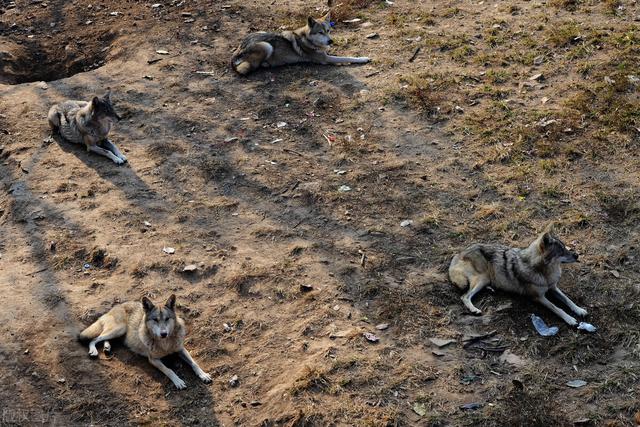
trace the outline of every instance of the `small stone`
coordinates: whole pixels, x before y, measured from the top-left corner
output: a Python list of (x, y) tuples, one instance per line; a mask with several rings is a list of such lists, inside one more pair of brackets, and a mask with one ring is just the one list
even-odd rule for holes
[(567, 381), (566, 385), (572, 388), (579, 388), (584, 386), (588, 384), (586, 381), (578, 379), (578, 380)]
[(388, 323), (383, 323), (376, 325), (376, 329), (379, 330), (384, 330), (388, 329), (389, 325)]
[(433, 344), (440, 348), (444, 347), (452, 343), (456, 343), (456, 340), (450, 339), (430, 338), (429, 337), (429, 341)]
[(173, 254), (175, 253), (175, 249), (171, 247), (164, 247), (163, 250), (164, 253), (169, 254)]
[(338, 189), (339, 192), (349, 192), (353, 189), (347, 185), (341, 185)]
[(237, 375), (233, 375), (229, 382), (228, 382), (230, 387), (237, 387), (239, 384), (239, 380)]
[(197, 270), (197, 266), (194, 264), (189, 264), (184, 267), (182, 271), (187, 273), (191, 273), (196, 271)]
[(407, 227), (412, 225), (413, 223), (413, 221), (411, 220), (403, 220), (400, 224), (401, 227)]
[(378, 337), (374, 334), (369, 332), (365, 332), (363, 335), (367, 341), (374, 343), (378, 342), (379, 341), (379, 337)]
[(379, 34), (375, 32), (368, 34), (365, 36), (367, 39), (374, 39), (379, 38)]
[(170, 53), (166, 50), (156, 50), (156, 53), (160, 55), (167, 55)]
[(412, 407), (412, 409), (415, 413), (421, 417), (425, 416), (427, 413), (427, 409), (424, 403), (415, 402)]
[(62, 384), (66, 382), (66, 379), (64, 378), (59, 378), (58, 377), (57, 382)]
[(544, 77), (542, 73), (539, 73), (534, 75), (529, 78), (530, 81), (540, 81), (544, 80)]

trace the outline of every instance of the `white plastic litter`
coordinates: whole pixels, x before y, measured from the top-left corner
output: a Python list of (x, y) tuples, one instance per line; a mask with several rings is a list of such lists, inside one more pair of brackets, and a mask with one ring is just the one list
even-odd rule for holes
[(531, 314), (531, 319), (534, 326), (537, 332), (542, 336), (551, 336), (556, 335), (559, 330), (557, 326), (548, 327), (542, 319), (534, 314)]
[(580, 330), (584, 330), (588, 332), (596, 332), (597, 328), (593, 325), (585, 322), (580, 322), (577, 328)]

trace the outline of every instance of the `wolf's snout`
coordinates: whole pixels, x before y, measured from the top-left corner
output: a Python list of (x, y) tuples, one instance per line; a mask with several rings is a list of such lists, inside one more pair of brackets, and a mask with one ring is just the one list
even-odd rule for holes
[(160, 334), (162, 338), (166, 338), (168, 335), (169, 334), (165, 331), (162, 331), (164, 332), (160, 332), (162, 333)]
[(331, 39), (329, 39), (328, 42), (329, 45), (333, 44), (333, 40)]

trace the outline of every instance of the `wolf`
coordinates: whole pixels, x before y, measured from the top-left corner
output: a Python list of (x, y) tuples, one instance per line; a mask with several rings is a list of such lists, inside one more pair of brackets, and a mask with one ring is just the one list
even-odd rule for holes
[(482, 312), (472, 304), (472, 298), (486, 286), (492, 284), (495, 288), (508, 292), (519, 294), (538, 302), (550, 310), (572, 326), (577, 324), (576, 319), (554, 304), (546, 298), (546, 293), (550, 291), (575, 314), (582, 317), (587, 315), (587, 311), (577, 305), (558, 288), (561, 272), (561, 264), (578, 262), (578, 254), (568, 249), (565, 245), (555, 234), (551, 223), (527, 248), (522, 249), (509, 247), (497, 244), (474, 244), (452, 258), (449, 268), (449, 277), (452, 283), (462, 290), (467, 291), (461, 298), (464, 305), (471, 312), (478, 315)]
[(140, 302), (135, 301), (127, 302), (117, 305), (80, 333), (78, 337), (81, 342), (89, 342), (89, 355), (94, 357), (98, 355), (96, 344), (103, 342), (104, 351), (109, 352), (111, 348), (109, 340), (123, 336), (125, 344), (132, 351), (148, 358), (149, 362), (163, 373), (173, 382), (177, 389), (186, 389), (186, 383), (171, 370), (162, 363), (161, 358), (176, 352), (189, 365), (203, 382), (208, 383), (212, 381), (210, 375), (203, 371), (183, 346), (186, 331), (184, 321), (176, 315), (175, 309), (176, 297), (172, 294), (163, 306), (157, 306), (144, 296)]
[(120, 166), (128, 160), (113, 143), (107, 137), (114, 122), (122, 119), (114, 110), (111, 98), (111, 93), (109, 89), (103, 97), (94, 96), (90, 102), (83, 101), (69, 100), (53, 105), (48, 112), (48, 120), (52, 133), (58, 133), (65, 139), (73, 143), (85, 144), (88, 150), (107, 157)]
[(299, 63), (331, 64), (352, 63), (362, 64), (370, 62), (369, 57), (348, 57), (332, 56), (326, 53), (326, 50), (333, 42), (329, 34), (331, 29), (331, 12), (328, 12), (324, 17), (317, 19), (308, 16), (306, 25), (293, 31), (285, 31), (281, 33), (267, 32), (258, 32), (249, 34), (235, 51), (231, 60), (231, 68), (241, 75), (246, 75), (261, 67), (271, 67)]

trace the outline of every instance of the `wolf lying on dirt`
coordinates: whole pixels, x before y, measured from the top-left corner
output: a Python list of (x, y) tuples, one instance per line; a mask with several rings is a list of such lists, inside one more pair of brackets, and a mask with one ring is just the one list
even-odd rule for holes
[(103, 97), (93, 97), (91, 102), (68, 100), (52, 106), (48, 114), (48, 121), (52, 132), (58, 132), (65, 139), (73, 143), (84, 143), (88, 150), (107, 157), (117, 164), (124, 164), (128, 160), (120, 151), (107, 137), (113, 122), (122, 118), (114, 111), (111, 100), (111, 93), (109, 89)]
[(481, 311), (474, 306), (471, 299), (486, 286), (491, 284), (498, 289), (523, 295), (537, 301), (560, 317), (569, 325), (576, 326), (577, 320), (548, 300), (545, 295), (549, 290), (553, 291), (557, 298), (567, 306), (578, 316), (585, 316), (588, 312), (574, 303), (557, 287), (561, 274), (560, 263), (573, 263), (578, 261), (578, 254), (567, 249), (563, 242), (553, 234), (553, 228), (550, 224), (526, 249), (512, 248), (496, 244), (474, 244), (453, 257), (449, 269), (449, 277), (452, 283), (462, 290), (469, 289), (461, 298), (465, 306), (474, 314), (481, 314)]
[(231, 60), (231, 66), (239, 75), (246, 75), (261, 67), (271, 67), (305, 62), (319, 64), (362, 63), (367, 63), (371, 60), (366, 57), (342, 57), (328, 55), (325, 50), (333, 43), (329, 34), (331, 27), (330, 12), (323, 17), (317, 20), (312, 17), (308, 17), (306, 26), (293, 31), (285, 31), (281, 33), (263, 32), (257, 32), (248, 35), (234, 53)]
[(148, 298), (143, 297), (141, 302), (128, 302), (117, 305), (80, 333), (78, 338), (82, 341), (89, 341), (89, 356), (98, 356), (96, 344), (104, 341), (104, 351), (110, 351), (111, 347), (108, 340), (119, 337), (124, 336), (125, 345), (134, 352), (147, 357), (150, 363), (164, 373), (174, 384), (179, 389), (187, 388), (185, 382), (170, 369), (163, 364), (161, 358), (177, 352), (181, 358), (189, 364), (199, 378), (206, 383), (211, 382), (211, 377), (200, 368), (183, 345), (186, 333), (184, 322), (175, 312), (176, 295), (171, 295), (164, 306), (155, 306)]

